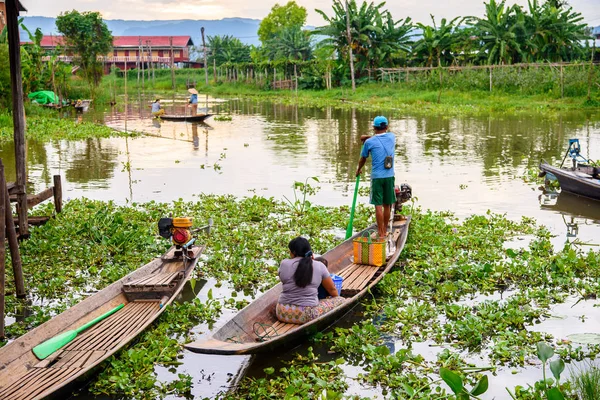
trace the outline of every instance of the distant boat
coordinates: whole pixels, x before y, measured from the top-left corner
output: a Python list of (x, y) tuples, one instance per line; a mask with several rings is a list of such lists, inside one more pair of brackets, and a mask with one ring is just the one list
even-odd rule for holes
[(208, 118), (212, 116), (212, 114), (193, 115), (170, 115), (167, 114), (159, 116), (160, 119), (170, 121), (175, 121), (196, 122), (201, 122)]
[(600, 200), (600, 168), (584, 164), (580, 164), (574, 168), (562, 168), (554, 167), (544, 161), (540, 165), (540, 170), (547, 175), (551, 174), (556, 177), (560, 185), (562, 191), (568, 192), (596, 200)]
[(74, 104), (74, 108), (78, 111), (84, 112), (88, 111), (90, 105), (92, 101), (91, 99), (86, 99), (88, 100), (79, 100)]

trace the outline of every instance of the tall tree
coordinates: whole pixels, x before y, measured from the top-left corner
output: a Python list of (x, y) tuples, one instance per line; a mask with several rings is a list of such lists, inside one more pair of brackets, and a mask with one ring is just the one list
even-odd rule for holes
[(430, 14), (432, 21), (432, 27), (418, 22), (417, 26), (422, 30), (422, 38), (415, 42), (413, 49), (415, 57), (429, 66), (447, 64), (452, 62), (454, 58), (450, 50), (456, 39), (455, 31), (460, 23), (458, 17), (448, 22), (445, 18), (442, 18), (440, 26), (437, 26), (434, 16)]
[(590, 37), (586, 32), (587, 25), (582, 22), (583, 18), (580, 14), (573, 11), (571, 7), (566, 7), (564, 3), (557, 5), (557, 1), (547, 1), (541, 6), (537, 0), (528, 0), (528, 12), (525, 16), (525, 23), (527, 35), (527, 53), (533, 61), (566, 61), (576, 59), (583, 54), (582, 42)]
[(525, 36), (525, 28), (524, 15), (520, 7), (516, 5), (510, 6), (505, 6), (505, 0), (501, 0), (499, 3), (495, 0), (491, 0), (485, 4), (486, 13), (484, 18), (476, 18), (476, 25), (480, 38), (483, 43), (482, 50), (486, 56), (488, 64), (496, 64), (503, 63), (508, 64), (521, 61), (525, 56), (524, 50)]
[(333, 15), (329, 16), (321, 10), (315, 10), (323, 17), (327, 24), (314, 30), (312, 34), (326, 36), (328, 37), (322, 41), (322, 45), (331, 45), (335, 47), (341, 60), (347, 55), (347, 48), (351, 45), (356, 63), (358, 74), (364, 73), (364, 69), (386, 66), (386, 62), (393, 62), (402, 51), (407, 51), (412, 25), (409, 18), (394, 21), (390, 13), (382, 9), (385, 3), (378, 4), (363, 2), (359, 7), (355, 0), (348, 1), (348, 15), (349, 19), (351, 43), (348, 43), (348, 35), (346, 35), (346, 7), (340, 0), (333, 0)]
[(306, 61), (310, 59), (312, 54), (312, 48), (309, 33), (304, 31), (299, 26), (294, 26), (285, 29), (280, 32), (273, 38), (266, 42), (265, 47), (269, 55), (269, 59), (276, 60), (283, 59), (287, 61)]
[(272, 8), (270, 12), (261, 22), (259, 26), (258, 33), (259, 38), (262, 43), (265, 44), (283, 31), (283, 30), (295, 27), (300, 28), (305, 24), (307, 15), (306, 8), (300, 6), (293, 0), (282, 6), (276, 4)]
[(225, 35), (221, 36), (207, 36), (208, 41), (207, 46), (209, 50), (209, 64), (211, 64), (214, 60), (217, 65), (221, 65), (225, 63), (245, 63), (251, 61), (251, 50), (250, 46), (244, 44), (239, 39), (229, 35)]
[(98, 58), (109, 53), (112, 47), (113, 38), (102, 18), (99, 12), (86, 12), (80, 13), (74, 9), (73, 11), (60, 14), (56, 20), (56, 24), (58, 31), (64, 35), (66, 47), (73, 53), (93, 91), (100, 83), (103, 74), (102, 65)]

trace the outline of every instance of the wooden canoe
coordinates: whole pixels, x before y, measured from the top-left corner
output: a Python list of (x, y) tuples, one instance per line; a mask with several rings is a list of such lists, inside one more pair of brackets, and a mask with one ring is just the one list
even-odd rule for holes
[(201, 122), (208, 118), (212, 116), (211, 114), (193, 115), (171, 115), (165, 114), (160, 116), (160, 119), (170, 121), (174, 121), (197, 122)]
[[(232, 319), (206, 339), (193, 342), (185, 345), (187, 349), (199, 353), (228, 355), (261, 353), (270, 351), (279, 346), (293, 344), (306, 335), (316, 333), (332, 323), (344, 314), (390, 271), (398, 259), (406, 241), (410, 222), (409, 218), (405, 220), (394, 222), (393, 233), (396, 245), (396, 250), (383, 267), (376, 267), (354, 264), (352, 260), (353, 254), (353, 239), (365, 231), (359, 233), (323, 255), (328, 261), (328, 270), (343, 277), (342, 296), (348, 300), (340, 306), (314, 320), (302, 325), (280, 323), (276, 318), (275, 309), (282, 287), (280, 282), (242, 310)], [(367, 229), (377, 229), (374, 225)]]
[(548, 174), (549, 173), (555, 176), (560, 184), (561, 190), (596, 200), (600, 200), (600, 179), (597, 179), (593, 167), (585, 166), (576, 169), (570, 168), (560, 168), (552, 166), (545, 162), (540, 163), (540, 170)]
[[(174, 256), (174, 247), (164, 255), (154, 260), (60, 314), (0, 349), (0, 399), (41, 399), (57, 392), (91, 370), (126, 345), (154, 321), (176, 297), (181, 291), (193, 272), (203, 247), (194, 247), (192, 256), (187, 260)], [(83, 332), (68, 344), (44, 360), (38, 360), (32, 351), (35, 346), (65, 331), (76, 328), (123, 303), (124, 307), (106, 319)]]

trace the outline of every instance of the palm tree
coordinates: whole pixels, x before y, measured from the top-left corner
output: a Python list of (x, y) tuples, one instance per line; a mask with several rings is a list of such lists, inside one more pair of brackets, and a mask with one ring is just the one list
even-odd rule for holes
[(525, 37), (524, 28), (524, 16), (519, 6), (514, 5), (509, 7), (505, 7), (505, 0), (503, 0), (498, 3), (494, 0), (490, 0), (489, 3), (484, 3), (486, 8), (485, 18), (477, 19), (476, 27), (483, 44), (482, 50), (487, 56), (487, 64), (504, 63), (508, 64), (520, 61), (525, 55), (523, 47)]
[(529, 12), (525, 17), (525, 23), (527, 34), (527, 51), (531, 59), (535, 61), (562, 61), (575, 59), (583, 54), (582, 41), (589, 38), (586, 34), (586, 24), (582, 23), (583, 18), (580, 14), (573, 11), (570, 7), (565, 9), (562, 5), (557, 7), (551, 1), (540, 5), (537, 0), (529, 0), (528, 5)]
[(306, 61), (310, 59), (312, 54), (312, 48), (309, 34), (297, 26), (293, 26), (284, 29), (266, 43), (267, 52), (272, 60), (277, 60), (284, 59), (288, 61)]
[(422, 61), (428, 66), (433, 66), (435, 61), (438, 67), (442, 65), (442, 59), (445, 64), (452, 62), (454, 57), (451, 52), (452, 45), (454, 44), (456, 37), (455, 32), (460, 22), (457, 23), (458, 17), (448, 22), (445, 18), (442, 18), (440, 27), (437, 26), (433, 15), (431, 15), (433, 26), (428, 26), (418, 22), (417, 26), (422, 30), (422, 38), (415, 42), (413, 49), (413, 53), (417, 59)]
[(322, 41), (322, 45), (330, 45), (336, 48), (340, 61), (348, 54), (348, 46), (352, 47), (353, 54), (357, 71), (361, 74), (366, 69), (384, 65), (384, 63), (398, 57), (400, 52), (408, 50), (409, 33), (413, 29), (409, 19), (394, 21), (390, 13), (382, 9), (385, 3), (378, 4), (363, 2), (359, 8), (355, 0), (348, 2), (348, 12), (350, 29), (351, 43), (348, 43), (348, 38), (346, 32), (346, 6), (339, 0), (334, 0), (333, 5), (334, 14), (330, 17), (321, 10), (316, 10), (323, 17), (327, 24), (314, 30), (314, 34), (328, 37)]

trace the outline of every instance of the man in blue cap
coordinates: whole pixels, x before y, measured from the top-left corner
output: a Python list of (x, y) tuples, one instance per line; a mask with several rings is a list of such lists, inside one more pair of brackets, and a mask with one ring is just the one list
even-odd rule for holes
[(392, 205), (396, 202), (396, 197), (394, 187), (395, 181), (393, 164), (395, 149), (395, 135), (388, 131), (388, 120), (383, 116), (376, 116), (373, 121), (374, 136), (364, 135), (360, 138), (364, 143), (356, 174), (358, 177), (370, 154), (372, 160), (371, 183), (371, 196), (370, 201), (375, 207), (379, 238), (386, 238), (387, 234), (387, 226), (390, 219)]

